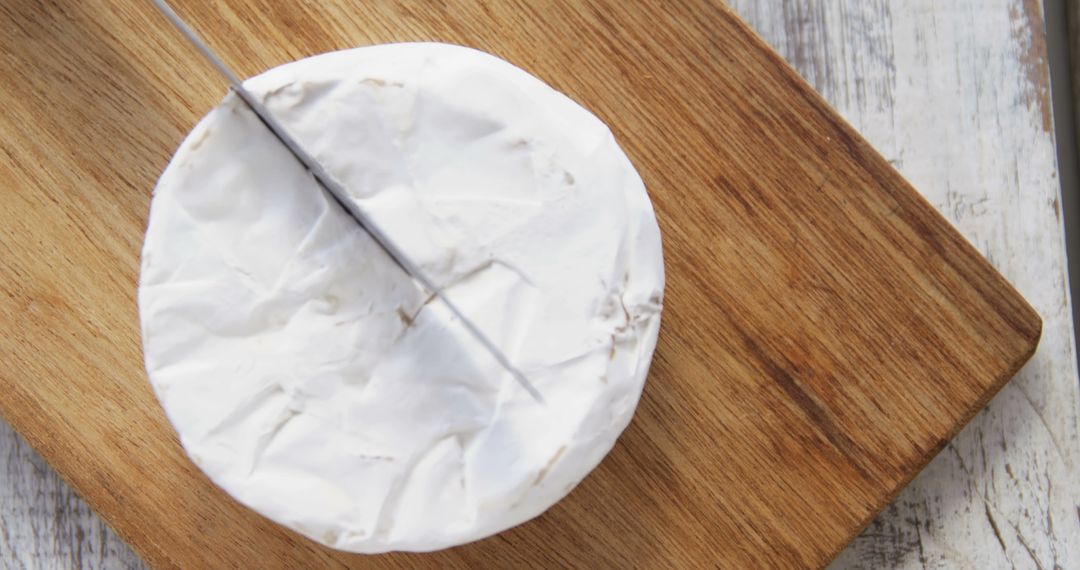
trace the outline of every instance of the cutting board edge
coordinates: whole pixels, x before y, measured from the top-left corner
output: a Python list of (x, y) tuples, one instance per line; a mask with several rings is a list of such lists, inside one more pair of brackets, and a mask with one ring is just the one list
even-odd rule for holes
[[(912, 184), (890, 164), (889, 168), (903, 185), (909, 195), (940, 219), (969, 255), (975, 256), (990, 269), (989, 275), (1003, 291), (1003, 298), (1007, 296), (1018, 302), (1025, 322), (1035, 333), (1026, 338), (1024, 347), (1010, 364), (964, 412), (962, 418), (939, 441), (931, 452), (920, 458), (913, 468), (875, 505), (843, 543), (838, 545), (822, 562), (822, 568), (835, 560), (843, 550), (869, 526), (872, 522), (972, 420), (1016, 375), (1037, 351), (1042, 335), (1043, 319), (1032, 305), (970, 241)], [(730, 14), (737, 27), (749, 41), (763, 51), (768, 59), (799, 85), (800, 91), (817, 110), (830, 116), (837, 126), (859, 143), (860, 151), (881, 163), (889, 163), (843, 115), (838, 112), (809, 82), (760, 36), (755, 32), (745, 20), (726, 4), (722, 7)]]
[[(892, 504), (903, 490), (926, 468), (971, 421), (979, 411), (988, 405), (990, 401), (1005, 387), (1032, 358), (1036, 352), (1040, 343), (1043, 320), (1034, 309), (1030, 309), (1038, 324), (1038, 334), (1029, 342), (1029, 346), (1001, 376), (995, 379), (993, 383), (969, 408), (965, 409), (963, 417), (937, 444), (933, 450), (920, 459), (913, 470), (897, 483), (857, 526), (849, 538), (829, 555), (823, 562), (822, 567), (826, 566), (836, 559), (847, 547), (850, 543), (858, 537), (888, 505)], [(1026, 300), (1020, 295), (1021, 300), (1030, 307)]]
[[(1027, 299), (990, 261), (987, 257), (972, 244), (970, 240), (901, 173), (840, 113), (788, 62), (759, 35), (750, 26), (746, 21), (727, 4), (723, 4), (724, 10), (730, 14), (736, 26), (750, 43), (755, 44), (776, 67), (798, 86), (798, 90), (817, 111), (827, 116), (856, 143), (861, 154), (875, 161), (893, 175), (904, 188), (906, 196), (917, 202), (918, 206), (929, 212), (939, 220), (958, 246), (963, 248), (969, 256), (978, 258), (983, 265), (990, 270), (986, 276), (991, 277), (1002, 294), (1000, 298), (1010, 297), (1015, 301), (1019, 301), (1019, 310), (1025, 313), (1024, 318), (1028, 327), (1034, 331), (1027, 340), (1031, 346), (1024, 347), (1028, 355), (1024, 358), (1017, 370), (1034, 354), (1042, 334), (1043, 319)], [(991, 389), (995, 394), (1002, 386)], [(967, 418), (961, 426), (966, 425), (971, 418)], [(1014, 376), (1015, 372), (1006, 378), (1006, 381)]]
[(24, 425), (22, 417), (34, 414), (8, 413), (21, 408), (26, 410), (25, 402), (11, 402), (6, 399), (0, 399), (0, 419), (8, 423), (20, 438), (36, 453), (41, 457), (64, 483), (71, 487), (82, 501), (126, 544), (154, 569), (163, 565), (176, 568), (180, 567), (160, 548), (151, 551), (142, 546), (156, 546), (156, 542), (134, 540), (136, 537), (128, 532), (126, 521), (119, 520), (121, 509), (109, 509), (100, 498), (103, 494), (91, 492), (90, 485), (69, 476), (78, 472), (74, 469), (68, 469), (63, 451), (47, 444), (48, 434), (44, 433), (36, 426)]

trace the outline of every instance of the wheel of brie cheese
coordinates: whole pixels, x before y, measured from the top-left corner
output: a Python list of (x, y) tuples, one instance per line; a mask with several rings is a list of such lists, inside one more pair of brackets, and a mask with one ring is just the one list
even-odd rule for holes
[(640, 397), (658, 334), (664, 281), (659, 229), (642, 181), (602, 121), (520, 68), (480, 51), (441, 44), (394, 44), (324, 54), (272, 69), (245, 84), (348, 192), (354, 201), (495, 341), (545, 398), (538, 403), (431, 297), (396, 266), (235, 95), (230, 94), (200, 122), (182, 144), (154, 190), (138, 293), (146, 365), (151, 384), (189, 457), (216, 483), (240, 502), (278, 523), (331, 547), (354, 552), (430, 551), (479, 539), (534, 518), (562, 498), (600, 462), (629, 422)]

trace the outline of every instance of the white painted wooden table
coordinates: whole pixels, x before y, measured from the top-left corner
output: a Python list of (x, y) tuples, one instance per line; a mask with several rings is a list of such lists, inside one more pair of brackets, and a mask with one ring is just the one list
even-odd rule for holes
[[(1041, 5), (1037, 0), (732, 0), (730, 4), (947, 216), (1018, 288), (1044, 317), (1043, 341), (1034, 359), (833, 564), (835, 568), (923, 567), (934, 568), (1080, 568), (1080, 401), (1067, 282)], [(143, 564), (5, 424), (0, 423), (0, 568), (137, 568)]]

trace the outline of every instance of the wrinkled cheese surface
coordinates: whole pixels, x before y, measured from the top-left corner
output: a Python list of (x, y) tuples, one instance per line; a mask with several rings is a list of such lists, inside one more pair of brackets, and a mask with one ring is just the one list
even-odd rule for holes
[(476, 50), (440, 44), (393, 44), (329, 53), (274, 68), (245, 84), (369, 214), (525, 372), (547, 401), (535, 402), (451, 317), (393, 263), (235, 96), (230, 94), (202, 120), (182, 144), (155, 189), (142, 260), (139, 300), (146, 365), (151, 383), (190, 458), (218, 485), (258, 513), (329, 546), (354, 552), (429, 551), (479, 539), (536, 517), (564, 496), (597, 465), (629, 422), (643, 388), (658, 332), (664, 284), (659, 229), (642, 181), (603, 123), (573, 101), (507, 62)]

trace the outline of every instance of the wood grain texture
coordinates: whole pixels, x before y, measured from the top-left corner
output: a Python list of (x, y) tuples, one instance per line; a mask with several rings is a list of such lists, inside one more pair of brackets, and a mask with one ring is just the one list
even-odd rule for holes
[(836, 568), (908, 567), (913, 568), (1080, 568), (1080, 440), (1077, 424), (1080, 405), (1059, 202), (1060, 189), (1052, 134), (1043, 18), (1038, 2), (968, 0), (945, 3), (928, 0), (817, 2), (802, 0), (733, 1), (733, 5), (880, 151), (1022, 291), (1045, 319), (1040, 351), (1019, 375), (837, 560)]
[[(221, 85), (149, 8), (139, 4), (10, 2), (4, 5), (0, 75), (25, 79), (0, 95), (8, 109), (2, 128), (0, 234), (6, 268), (0, 279), (0, 316), (22, 328), (0, 340), (11, 365), (0, 371), (3, 414), (150, 563), (165, 566), (250, 565), (254, 559), (295, 567), (344, 563), (390, 566), (555, 565), (583, 562), (604, 566), (682, 562), (821, 564), (828, 560), (1025, 360), (1039, 333), (1039, 320), (972, 248), (722, 6), (690, 1), (632, 11), (600, 1), (559, 3), (427, 5), (391, 2), (287, 8), (272, 2), (180, 7), (243, 74), (326, 49), (405, 39), (441, 39), (483, 48), (519, 64), (586, 104), (609, 123), (648, 183), (664, 231), (669, 281), (660, 347), (639, 413), (611, 456), (571, 496), (539, 519), (495, 538), (432, 556), (354, 557), (319, 548), (239, 507), (208, 483), (184, 458), (148, 389), (141, 368), (134, 303), (137, 257), (150, 187), (181, 136), (222, 92)], [(221, 24), (250, 33), (252, 50), (238, 44)]]

